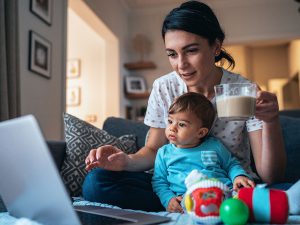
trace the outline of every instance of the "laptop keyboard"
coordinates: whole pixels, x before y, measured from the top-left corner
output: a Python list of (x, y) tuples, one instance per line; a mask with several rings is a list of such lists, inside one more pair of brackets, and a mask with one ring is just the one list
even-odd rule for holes
[(110, 225), (125, 224), (134, 223), (130, 221), (109, 217), (96, 214), (82, 212), (80, 211), (76, 211), (79, 218), (82, 224), (83, 225)]

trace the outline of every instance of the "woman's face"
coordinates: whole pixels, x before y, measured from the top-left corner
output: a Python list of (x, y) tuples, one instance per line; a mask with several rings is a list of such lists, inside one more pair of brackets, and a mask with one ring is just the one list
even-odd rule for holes
[(189, 88), (194, 87), (205, 84), (205, 81), (211, 77), (212, 77), (215, 72), (216, 67), (215, 64), (215, 56), (220, 53), (221, 46), (219, 41), (215, 41), (217, 42), (211, 46), (208, 41), (208, 40), (198, 35), (180, 30), (170, 30), (165, 35), (165, 45), (167, 54), (169, 58), (170, 63), (172, 67), (183, 80)]

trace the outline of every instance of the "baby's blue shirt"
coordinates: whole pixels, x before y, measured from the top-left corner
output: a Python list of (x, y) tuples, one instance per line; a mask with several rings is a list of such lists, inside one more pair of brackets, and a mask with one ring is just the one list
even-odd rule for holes
[(178, 148), (173, 144), (168, 144), (161, 147), (158, 151), (155, 162), (154, 173), (152, 180), (153, 189), (160, 199), (165, 208), (167, 207), (171, 198), (177, 196), (182, 195), (186, 192), (185, 179), (192, 170), (197, 169), (208, 177), (211, 178), (216, 178), (231, 188), (232, 188), (232, 183), (235, 177), (241, 175), (247, 176), (251, 179), (242, 167), (239, 162), (218, 139), (209, 136), (203, 143), (193, 148)]

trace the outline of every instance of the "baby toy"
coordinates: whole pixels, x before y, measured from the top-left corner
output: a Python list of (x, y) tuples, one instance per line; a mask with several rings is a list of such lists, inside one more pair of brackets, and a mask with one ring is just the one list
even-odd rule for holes
[(187, 213), (192, 216), (194, 221), (198, 224), (216, 224), (220, 222), (220, 217), (219, 213), (221, 204), (224, 200), (230, 196), (230, 192), (228, 187), (224, 184), (216, 179), (207, 178), (204, 174), (194, 169), (188, 176), (185, 181), (186, 186), (187, 190), (184, 197), (184, 202)]
[(275, 224), (285, 224), (288, 218), (289, 210), (288, 198), (286, 192), (281, 190), (269, 189), (262, 187), (258, 187), (254, 188), (243, 188), (239, 190), (237, 197), (247, 204), (250, 212), (250, 222), (268, 223)]
[(231, 193), (229, 189), (226, 185), (214, 178), (209, 178), (197, 170), (193, 170), (185, 179), (185, 183), (187, 190), (184, 196), (184, 203), (187, 213), (192, 216), (193, 220), (198, 224), (216, 224), (221, 222), (221, 220), (227, 225), (241, 225), (246, 224), (249, 218), (250, 222), (268, 223), (275, 224), (283, 224), (287, 221), (289, 213), (289, 207), (288, 198), (286, 192), (281, 190), (269, 189), (263, 187), (247, 188), (241, 188), (238, 192), (235, 198), (231, 198)]
[(247, 223), (249, 216), (249, 210), (247, 205), (242, 201), (238, 199), (234, 198), (231, 198), (226, 200), (221, 204), (220, 211), (220, 216), (222, 221), (227, 225), (242, 225)]

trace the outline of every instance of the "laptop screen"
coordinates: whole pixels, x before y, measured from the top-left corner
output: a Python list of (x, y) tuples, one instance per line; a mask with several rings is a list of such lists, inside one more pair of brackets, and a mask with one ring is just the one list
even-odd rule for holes
[[(6, 121), (0, 123), (0, 148), (1, 152), (0, 163), (0, 175), (1, 179), (0, 186), (0, 193), (8, 211), (12, 216), (29, 218), (46, 225), (75, 225), (86, 224), (90, 225), (95, 224), (151, 224), (168, 221), (171, 218), (143, 213), (131, 212), (121, 209), (116, 209), (104, 207), (78, 206), (74, 208), (55, 164), (36, 120), (31, 114), (23, 117)], [(80, 213), (76, 217), (76, 211), (88, 211), (89, 213)], [(105, 216), (99, 216), (100, 214)]]

